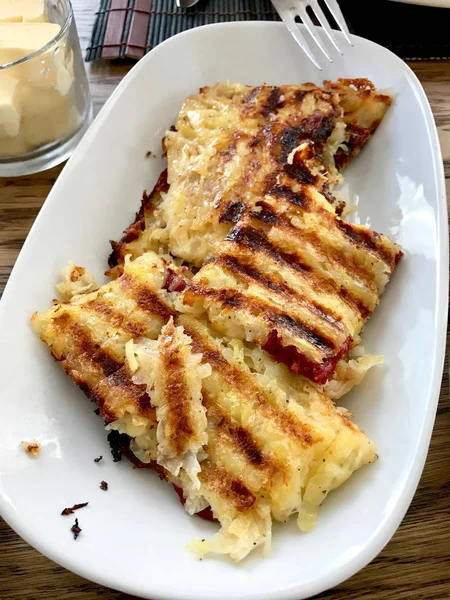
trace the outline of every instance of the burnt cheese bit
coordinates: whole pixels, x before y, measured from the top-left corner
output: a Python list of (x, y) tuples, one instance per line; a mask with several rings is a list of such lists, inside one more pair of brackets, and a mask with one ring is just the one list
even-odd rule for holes
[(84, 503), (74, 504), (72, 507), (64, 508), (62, 512), (61, 511), (61, 515), (66, 516), (74, 513), (74, 511), (82, 508), (88, 505), (90, 503), (86, 502)]
[(96, 415), (100, 415), (100, 411), (98, 408), (94, 410), (94, 412)]
[(108, 489), (108, 484), (107, 482), (102, 480), (100, 485), (100, 489), (104, 491), (107, 491)]
[(122, 446), (123, 442), (120, 432), (113, 430), (109, 432), (107, 438), (113, 459), (114, 462), (118, 462), (122, 460)]
[(75, 522), (73, 526), (71, 528), (71, 532), (73, 533), (73, 537), (75, 541), (76, 540), (81, 532), (83, 530), (79, 527), (79, 523), (77, 518), (75, 518)]
[(103, 457), (101, 454), (100, 456), (94, 459), (95, 464), (96, 463), (100, 462), (103, 458)]

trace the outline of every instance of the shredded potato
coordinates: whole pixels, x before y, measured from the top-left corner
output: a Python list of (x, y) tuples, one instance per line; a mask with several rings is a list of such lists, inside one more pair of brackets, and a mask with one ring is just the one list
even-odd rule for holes
[(82, 267), (76, 265), (71, 261), (61, 270), (60, 281), (56, 284), (56, 288), (60, 296), (62, 301), (70, 301), (74, 296), (94, 291), (99, 288), (98, 287), (92, 275)]

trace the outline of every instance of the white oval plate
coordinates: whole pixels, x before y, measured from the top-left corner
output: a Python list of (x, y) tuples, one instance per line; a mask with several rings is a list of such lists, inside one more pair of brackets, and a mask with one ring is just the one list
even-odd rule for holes
[(392, 0), (394, 1), (403, 3), (414, 4), (432, 7), (450, 8), (450, 0)]
[[(371, 561), (392, 536), (407, 510), (420, 477), (428, 449), (440, 387), (445, 343), (448, 251), (447, 221), (442, 162), (434, 121), (425, 94), (411, 70), (392, 53), (368, 41), (354, 37), (355, 45), (318, 73), (279, 23), (256, 22), (207, 26), (186, 32), (161, 44), (133, 68), (104, 107), (54, 186), (21, 252), (0, 307), (2, 384), (0, 392), (0, 508), (2, 516), (25, 540), (54, 561), (91, 580), (144, 598), (202, 600), (306, 598), (343, 581)], [(405, 255), (362, 339), (367, 349), (385, 355), (386, 366), (371, 374), (346, 403), (378, 448), (380, 461), (356, 474), (325, 502), (315, 532), (302, 535), (293, 523), (274, 527), (273, 548), (268, 558), (254, 556), (240, 565), (215, 559), (197, 560), (184, 549), (189, 538), (211, 535), (217, 527), (184, 513), (171, 487), (146, 470), (133, 470), (128, 462), (111, 462), (101, 420), (94, 415), (94, 406), (75, 388), (30, 329), (28, 319), (34, 310), (48, 308), (58, 270), (70, 259), (93, 270), (98, 277), (104, 271), (109, 250), (108, 239), (118, 237), (135, 213), (143, 188), (151, 188), (164, 164), (160, 159), (145, 158), (149, 150), (159, 155), (162, 135), (174, 121), (184, 97), (204, 85), (227, 79), (255, 85), (291, 83), (367, 75), (381, 88), (391, 88), (396, 100), (370, 144), (345, 175), (349, 199), (359, 204), (358, 218), (403, 243)], [(74, 518), (59, 516), (64, 507), (89, 500), (90, 505), (77, 513), (83, 532), (75, 543), (69, 530)], [(21, 441), (34, 439), (44, 444), (40, 457), (32, 461), (19, 446)], [(106, 493), (98, 488), (104, 478), (110, 485)], [(105, 458), (98, 465), (92, 460), (101, 453)]]

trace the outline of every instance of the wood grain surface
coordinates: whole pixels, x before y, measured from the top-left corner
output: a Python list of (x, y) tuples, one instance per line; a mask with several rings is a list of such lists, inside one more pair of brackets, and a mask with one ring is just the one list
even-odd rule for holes
[[(450, 600), (450, 411), (448, 363), (447, 355), (439, 406), (429, 454), (420, 484), (411, 506), (397, 533), (376, 560), (339, 587), (317, 596), (315, 600)], [(91, 583), (61, 568), (30, 547), (0, 519), (0, 600), (58, 600), (63, 598), (73, 600), (129, 600), (133, 597)], [(61, 169), (58, 167), (40, 174), (22, 178), (0, 179), (0, 291), (2, 291), (22, 245), (32, 224)], [(450, 62), (430, 62), (411, 64), (421, 81), (430, 100), (440, 135), (447, 181), (447, 193), (450, 198)], [(94, 104), (96, 113), (132, 64), (107, 62), (87, 64)], [(87, 47), (98, 0), (73, 0), (82, 47)]]

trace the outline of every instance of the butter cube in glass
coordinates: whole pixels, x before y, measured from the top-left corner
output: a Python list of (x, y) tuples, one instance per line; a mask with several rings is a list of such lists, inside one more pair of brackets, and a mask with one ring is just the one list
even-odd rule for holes
[(0, 176), (24, 175), (46, 169), (62, 162), (70, 156), (92, 119), (92, 108), (86, 75), (70, 0), (0, 0)]

